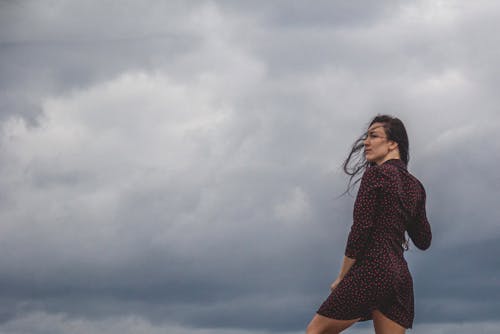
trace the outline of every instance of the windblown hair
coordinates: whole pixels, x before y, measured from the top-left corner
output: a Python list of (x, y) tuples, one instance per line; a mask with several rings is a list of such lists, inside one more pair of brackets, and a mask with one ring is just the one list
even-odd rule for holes
[[(345, 173), (349, 175), (350, 177), (347, 189), (341, 196), (347, 193), (360, 181), (363, 174), (367, 167), (375, 165), (375, 162), (367, 162), (364, 152), (364, 141), (368, 132), (366, 130), (354, 143), (349, 154), (342, 167)], [(366, 129), (367, 129), (376, 122), (383, 123), (383, 129), (388, 140), (391, 140), (397, 143), (401, 159), (407, 166), (410, 158), (409, 151), (409, 141), (405, 127), (402, 121), (394, 116), (377, 114), (369, 124)], [(402, 243), (405, 250), (409, 249), (408, 238)], [(358, 175), (362, 175), (359, 177), (353, 183), (353, 180)]]

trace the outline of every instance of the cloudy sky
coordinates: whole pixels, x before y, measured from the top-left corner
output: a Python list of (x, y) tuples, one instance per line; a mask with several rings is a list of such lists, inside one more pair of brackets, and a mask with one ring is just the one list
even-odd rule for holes
[[(416, 313), (413, 333), (497, 333), (500, 326), (500, 211), (499, 142), (500, 4), (494, 1), (123, 1), (2, 0), (0, 10), (0, 334), (118, 333), (231, 334), (302, 333), (338, 273), (352, 217), (353, 196), (337, 197), (346, 189), (347, 179), (340, 168), (352, 144), (378, 112), (398, 116), (405, 124), (410, 137), (410, 171), (426, 185), (428, 215), (434, 234), (432, 247), (423, 253), (414, 246), (406, 254), (415, 283)], [(372, 333), (371, 321), (352, 326), (350, 333)]]

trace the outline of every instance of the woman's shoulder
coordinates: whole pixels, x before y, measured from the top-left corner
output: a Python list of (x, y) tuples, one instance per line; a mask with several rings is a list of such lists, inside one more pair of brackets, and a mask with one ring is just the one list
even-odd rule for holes
[(364, 178), (372, 179), (376, 179), (387, 178), (396, 171), (397, 171), (397, 167), (396, 167), (390, 163), (386, 162), (383, 163), (379, 165), (375, 164), (373, 165), (369, 165), (366, 169), (363, 175)]
[(362, 177), (361, 180), (361, 185), (363, 185), (371, 187), (383, 187), (384, 185), (387, 181), (388, 177), (383, 169), (381, 165), (374, 165), (372, 166), (368, 166), (364, 172)]
[(374, 165), (370, 167), (375, 169), (371, 172), (375, 175), (380, 175), (378, 176), (391, 179), (397, 176), (402, 174), (407, 175), (411, 175), (407, 169), (406, 164), (400, 159), (389, 159), (379, 165)]
[(366, 182), (393, 185), (401, 182), (406, 183), (410, 182), (423, 188), (423, 185), (420, 180), (408, 171), (406, 165), (402, 160), (398, 159), (390, 159), (381, 164), (368, 166), (363, 174), (363, 178)]
[(379, 177), (387, 180), (389, 184), (394, 184), (402, 182), (407, 185), (411, 188), (416, 188), (425, 194), (425, 188), (423, 184), (418, 177), (417, 177), (408, 170), (406, 164), (402, 160), (398, 159), (391, 159), (380, 165), (373, 166), (377, 169), (373, 174), (379, 174)]

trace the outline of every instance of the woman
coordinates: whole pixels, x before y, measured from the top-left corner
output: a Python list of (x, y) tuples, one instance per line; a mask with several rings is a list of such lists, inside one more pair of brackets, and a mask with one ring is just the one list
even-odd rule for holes
[[(394, 334), (405, 333), (405, 328), (412, 328), (414, 316), (413, 281), (402, 252), (408, 249), (408, 242), (405, 238), (405, 230), (417, 248), (424, 250), (430, 246), (432, 235), (425, 208), (426, 194), (423, 186), (418, 179), (408, 172), (409, 150), (408, 138), (404, 125), (399, 119), (386, 115), (377, 115), (371, 122), (365, 135), (356, 141), (344, 165), (344, 171), (351, 176), (350, 182), (356, 174), (365, 168), (354, 206), (353, 223), (348, 237), (342, 266), (338, 277), (331, 285), (331, 293), (321, 306), (307, 328), (307, 334), (332, 334), (339, 333), (358, 321), (373, 320), (376, 334)], [(351, 158), (364, 147), (364, 154), (359, 163), (350, 173), (347, 167)]]

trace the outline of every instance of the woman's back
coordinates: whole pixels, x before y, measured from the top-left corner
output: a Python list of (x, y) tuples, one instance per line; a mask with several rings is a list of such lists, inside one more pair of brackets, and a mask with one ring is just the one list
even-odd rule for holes
[(425, 210), (425, 190), (420, 181), (406, 170), (406, 165), (399, 159), (390, 159), (379, 165), (369, 167), (363, 175), (353, 211), (353, 223), (346, 247), (346, 255), (362, 260), (363, 258), (378, 259), (390, 256), (398, 256), (402, 258), (403, 253), (404, 233), (408, 231), (409, 236), (418, 248), (425, 249), (429, 247), (431, 240), (431, 233)]
[[(371, 167), (379, 170), (368, 174), (372, 179), (367, 182), (379, 182), (377, 194), (377, 208), (375, 213), (372, 236), (367, 245), (366, 256), (371, 258), (375, 256), (379, 258), (386, 256), (391, 258), (403, 256), (405, 231), (408, 232), (415, 245), (421, 249), (425, 249), (429, 247), (431, 240), (431, 233), (425, 210), (425, 189), (419, 180), (408, 171), (405, 164), (399, 159), (391, 159), (380, 165)], [(359, 210), (363, 210), (363, 201), (361, 197), (356, 204), (362, 206)]]

